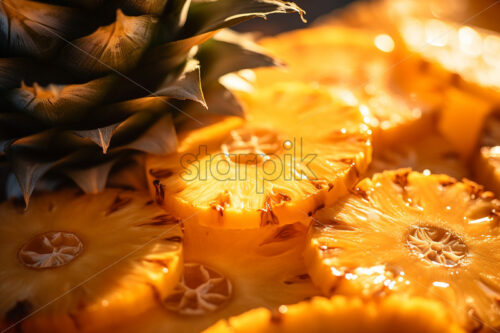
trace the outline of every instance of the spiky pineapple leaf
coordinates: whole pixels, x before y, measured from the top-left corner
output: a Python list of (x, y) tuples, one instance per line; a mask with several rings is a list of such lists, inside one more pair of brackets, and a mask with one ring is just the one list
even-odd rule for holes
[(180, 100), (190, 100), (199, 103), (207, 109), (207, 106), (202, 91), (200, 67), (198, 61), (194, 60), (190, 60), (186, 65), (184, 72), (174, 81), (168, 79), (151, 95), (168, 97)]
[(303, 18), (304, 11), (293, 3), (276, 0), (220, 0), (216, 1), (206, 0), (193, 1), (190, 7), (187, 17), (186, 23), (182, 32), (186, 36), (200, 34), (232, 26), (237, 24), (257, 17), (264, 18), (271, 14), (280, 13), (289, 13), (294, 12), (299, 14)]
[(14, 89), (7, 93), (7, 97), (13, 106), (40, 120), (43, 123), (52, 125), (78, 121), (90, 108), (99, 104), (106, 94), (110, 87), (113, 80), (113, 76), (108, 76), (80, 84), (60, 85), (53, 84), (45, 87), (40, 86), (35, 83), (31, 86), (22, 83), (20, 88)]
[(214, 81), (223, 75), (245, 69), (274, 66), (281, 64), (273, 58), (265, 54), (263, 50), (253, 41), (253, 36), (249, 34), (243, 34), (227, 29), (221, 31), (210, 40), (201, 45), (196, 57), (202, 65), (202, 76), (203, 82), (208, 83)]
[(103, 154), (107, 153), (114, 131), (119, 124), (115, 123), (107, 126), (95, 129), (89, 130), (75, 130), (72, 132), (83, 138), (89, 139), (96, 143), (102, 150)]
[(153, 121), (149, 120), (151, 116), (155, 117), (155, 115), (150, 115), (145, 113), (141, 113), (133, 116), (123, 123), (117, 129), (117, 136), (121, 135), (120, 130), (123, 133), (127, 133), (130, 131), (130, 127), (136, 127), (145, 123), (149, 123), (150, 125), (148, 129), (143, 131), (143, 134), (128, 144), (122, 144), (118, 150), (130, 149), (157, 155), (168, 154), (176, 151), (177, 145), (177, 138), (172, 116), (169, 114), (160, 115), (157, 120)]
[(33, 56), (39, 58), (44, 58), (53, 55), (56, 50), (64, 43), (63, 39), (70, 39), (76, 36), (83, 25), (78, 11), (72, 8), (24, 0), (1, 0), (0, 5), (0, 54), (7, 56)]
[(87, 77), (94, 77), (117, 71), (121, 73), (126, 72), (133, 68), (138, 62), (150, 44), (154, 35), (155, 28), (158, 21), (155, 17), (149, 15), (135, 16), (126, 16), (121, 10), (117, 10), (116, 15), (116, 21), (109, 25), (101, 27), (91, 34), (76, 40), (62, 49), (60, 59), (63, 65), (70, 69), (75, 73)]
[(89, 193), (96, 193), (100, 192), (104, 189), (107, 182), (108, 177), (112, 167), (117, 161), (116, 157), (111, 160), (101, 164), (99, 164), (89, 168), (77, 169), (69, 169), (65, 172), (84, 192)]
[(34, 190), (37, 183), (57, 162), (55, 161), (44, 161), (34, 158), (30, 158), (29, 154), (13, 154), (11, 158), (11, 165), (21, 190), (21, 192), (27, 206), (29, 203), (29, 199)]
[[(226, 115), (242, 117), (244, 116), (244, 111), (239, 102), (231, 91), (217, 81), (215, 81), (205, 87), (204, 93), (208, 108), (208, 112), (221, 115)], [(194, 115), (198, 114), (202, 112), (207, 112), (198, 103), (187, 103), (183, 108), (187, 114)]]

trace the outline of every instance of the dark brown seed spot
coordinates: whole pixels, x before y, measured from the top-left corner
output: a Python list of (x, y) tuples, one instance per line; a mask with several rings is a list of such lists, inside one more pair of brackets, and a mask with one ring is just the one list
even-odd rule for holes
[(177, 242), (179, 243), (183, 241), (182, 237), (178, 236), (174, 236), (172, 237), (166, 238), (163, 240), (170, 242)]
[(328, 187), (328, 182), (326, 180), (320, 179), (309, 179), (309, 182), (318, 190), (320, 190), (324, 188)]
[(272, 235), (261, 243), (260, 246), (266, 245), (272, 243), (280, 242), (288, 240), (293, 238), (296, 237), (301, 234), (301, 230), (298, 229), (295, 224), (288, 224), (284, 226), (279, 228), (278, 228), (277, 232)]
[(279, 193), (274, 193), (269, 195), (269, 196), (272, 200), (274, 205), (278, 205), (283, 203), (286, 202), (291, 201), (291, 197), (288, 195), (282, 192), (277, 192)]
[(352, 190), (350, 190), (350, 193), (356, 196), (358, 196), (367, 201), (369, 201), (369, 197), (368, 192), (358, 187), (357, 187)]
[(34, 306), (29, 301), (25, 300), (21, 301), (19, 301), (10, 309), (6, 312), (5, 317), (5, 322), (9, 323), (10, 324), (14, 324), (19, 322), (25, 319), (34, 310)]
[(164, 179), (169, 177), (173, 175), (173, 171), (166, 169), (150, 169), (149, 172), (149, 174), (153, 177), (157, 179)]
[(466, 191), (469, 193), (471, 199), (476, 199), (482, 197), (484, 192), (485, 192), (484, 187), (476, 183), (465, 178), (461, 181), (464, 183)]
[(221, 218), (224, 214), (224, 212), (225, 208), (231, 205), (231, 197), (230, 192), (226, 191), (222, 193), (221, 193), (210, 203), (210, 207), (218, 212), (218, 213)]
[(451, 186), (456, 184), (458, 182), (455, 179), (451, 178), (448, 179), (439, 181), (440, 186), (444, 188)]
[(394, 183), (399, 186), (404, 190), (408, 185), (408, 177), (410, 172), (408, 171), (406, 171), (402, 173), (396, 173), (393, 180)]
[(172, 216), (167, 214), (162, 214), (164, 215), (159, 215), (155, 217), (149, 222), (144, 223), (137, 225), (140, 226), (158, 226), (173, 225), (177, 224), (181, 221), (180, 220)]
[(344, 221), (343, 221), (336, 219), (330, 219), (329, 222), (329, 226), (337, 230), (348, 231), (352, 231), (356, 230), (356, 227), (353, 226)]
[(109, 208), (106, 214), (106, 216), (107, 216), (120, 210), (132, 202), (132, 198), (122, 198), (119, 196), (117, 196), (112, 204)]
[(155, 195), (156, 203), (158, 204), (162, 204), (164, 201), (165, 194), (164, 192), (164, 188), (163, 184), (161, 184), (159, 180), (155, 180), (154, 179), (153, 184), (155, 188)]
[(310, 279), (310, 276), (307, 274), (299, 274), (301, 275), (296, 275), (296, 276), (288, 280), (283, 281), (284, 284), (289, 285), (297, 283), (303, 282), (306, 280)]
[(264, 207), (258, 210), (261, 212), (261, 221), (260, 226), (263, 227), (269, 225), (275, 225), (279, 224), (279, 221), (277, 217), (274, 213), (272, 203), (272, 199), (269, 195), (264, 202)]

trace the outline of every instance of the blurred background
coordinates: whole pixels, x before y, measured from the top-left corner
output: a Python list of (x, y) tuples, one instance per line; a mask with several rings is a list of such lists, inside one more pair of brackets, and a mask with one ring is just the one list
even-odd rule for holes
[(239, 25), (234, 29), (242, 32), (251, 31), (256, 32), (260, 35), (270, 35), (293, 29), (303, 28), (315, 21), (314, 20), (320, 16), (327, 14), (348, 4), (354, 2), (353, 0), (289, 0), (294, 2), (307, 12), (305, 16), (308, 22), (307, 23), (303, 23), (298, 15), (293, 16), (287, 15), (270, 15), (264, 23), (262, 19), (251, 20), (245, 23)]

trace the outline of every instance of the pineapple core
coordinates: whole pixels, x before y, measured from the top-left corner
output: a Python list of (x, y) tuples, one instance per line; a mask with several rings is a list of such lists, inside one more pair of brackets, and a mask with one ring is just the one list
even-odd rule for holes
[(83, 243), (74, 233), (66, 232), (57, 232), (51, 231), (36, 236), (21, 247), (18, 253), (18, 257), (20, 262), (27, 267), (31, 268), (40, 269), (54, 268), (65, 265), (71, 262), (77, 257), (79, 256), (83, 249)]

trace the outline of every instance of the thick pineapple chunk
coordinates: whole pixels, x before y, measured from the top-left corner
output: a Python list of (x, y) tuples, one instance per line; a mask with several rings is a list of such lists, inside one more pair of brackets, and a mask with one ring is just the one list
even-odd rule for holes
[(168, 215), (145, 196), (122, 190), (108, 190), (96, 195), (85, 195), (79, 191), (65, 190), (58, 193), (45, 193), (34, 196), (26, 210), (13, 200), (0, 204), (0, 262), (3, 270), (0, 276), (0, 309), (3, 329), (11, 328), (25, 332), (75, 332), (100, 330), (127, 317), (132, 317), (154, 306), (159, 298), (166, 297), (173, 289), (181, 273), (182, 257), (182, 234), (177, 220)]
[[(239, 94), (247, 110), (247, 121), (236, 130), (205, 138), (205, 143), (193, 141), (189, 151), (185, 150), (165, 157), (149, 156), (146, 164), (150, 189), (157, 202), (180, 218), (191, 218), (200, 224), (214, 227), (234, 229), (246, 229), (305, 221), (315, 210), (345, 194), (366, 169), (371, 157), (371, 133), (359, 110), (333, 98), (328, 91), (299, 83), (284, 83), (250, 94)], [(180, 147), (187, 146), (181, 141)]]
[(484, 191), (482, 187), (470, 181), (459, 182), (445, 175), (426, 175), (402, 169), (377, 174), (360, 182), (353, 193), (340, 200), (334, 205), (318, 212), (313, 221), (305, 254), (306, 262), (313, 282), (326, 294), (361, 294), (368, 297), (400, 292), (423, 297), (433, 297), (452, 309), (463, 325), (470, 329), (500, 327), (500, 231), (500, 203), (491, 192)]
[(263, 308), (256, 309), (239, 316), (220, 321), (203, 333), (297, 333), (308, 332), (312, 333), (339, 332), (359, 333), (364, 332), (382, 333), (399, 332), (430, 332), (440, 333), (463, 332), (455, 323), (451, 322), (449, 316), (441, 304), (427, 299), (419, 298), (391, 297), (378, 301), (355, 298), (350, 299), (339, 296), (330, 299), (319, 297), (314, 298), (310, 301), (304, 302), (289, 306), (281, 306), (273, 311)]

